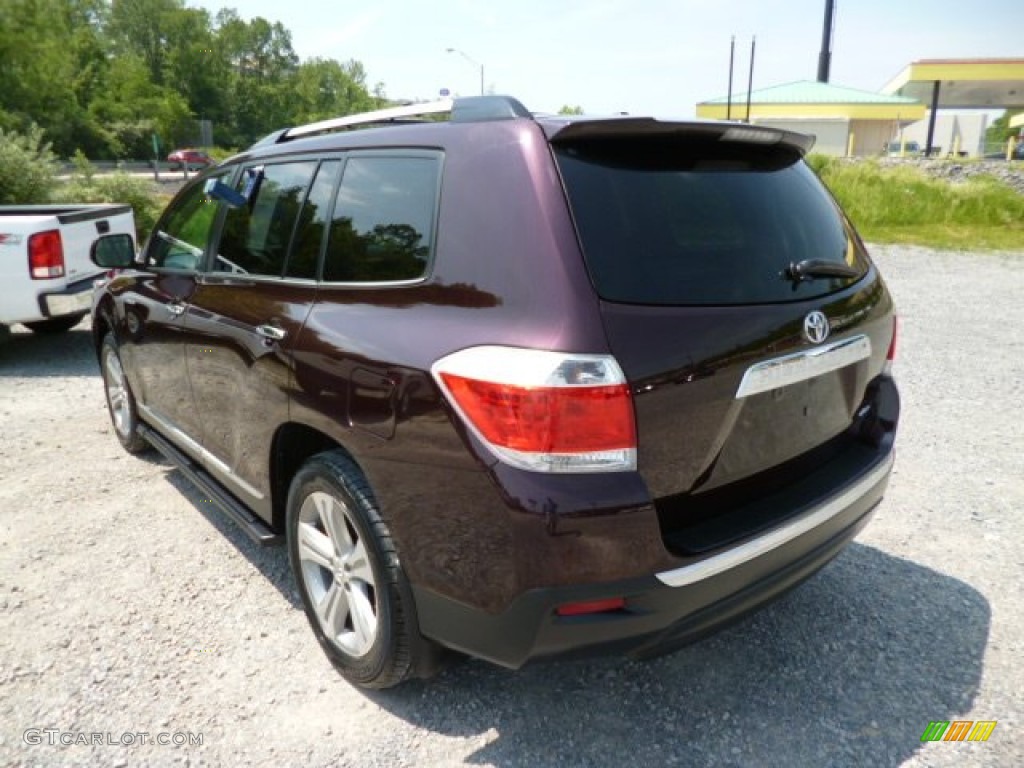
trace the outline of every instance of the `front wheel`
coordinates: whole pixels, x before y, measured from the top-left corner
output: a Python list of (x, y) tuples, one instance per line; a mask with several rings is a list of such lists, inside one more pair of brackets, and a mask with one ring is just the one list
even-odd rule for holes
[(289, 558), (307, 616), (314, 633), (327, 656), (348, 681), (363, 688), (390, 688), (415, 675), (424, 676), (433, 672), (437, 648), (419, 634), (413, 599), (387, 526), (380, 517), (368, 484), (355, 464), (338, 450), (315, 455), (298, 471), (291, 485), (287, 507), (287, 526)]
[(115, 340), (112, 334), (108, 333), (103, 339), (101, 351), (101, 373), (103, 380), (108, 408), (117, 438), (129, 453), (138, 453), (149, 448), (149, 444), (138, 430), (138, 419), (135, 399), (122, 366)]

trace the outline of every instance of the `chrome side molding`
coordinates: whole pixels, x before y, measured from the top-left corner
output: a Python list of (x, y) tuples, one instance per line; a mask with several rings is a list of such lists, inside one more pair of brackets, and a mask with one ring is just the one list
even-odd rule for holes
[(149, 423), (159, 428), (164, 434), (189, 450), (203, 461), (224, 480), (255, 499), (262, 500), (265, 495), (234, 473), (228, 465), (167, 419), (153, 409), (143, 404), (137, 403), (139, 411)]

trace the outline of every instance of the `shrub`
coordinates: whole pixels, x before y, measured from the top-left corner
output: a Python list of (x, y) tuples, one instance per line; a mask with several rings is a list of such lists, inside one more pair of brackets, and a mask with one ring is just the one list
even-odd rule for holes
[(59, 189), (54, 196), (54, 201), (70, 204), (79, 203), (126, 203), (132, 205), (139, 244), (143, 243), (152, 229), (165, 203), (152, 192), (151, 183), (147, 180), (133, 177), (124, 173), (117, 173), (112, 175), (95, 177), (77, 176)]
[(33, 125), (25, 135), (0, 129), (0, 204), (41, 204), (47, 202), (55, 185), (58, 164), (49, 144), (43, 141), (43, 130)]

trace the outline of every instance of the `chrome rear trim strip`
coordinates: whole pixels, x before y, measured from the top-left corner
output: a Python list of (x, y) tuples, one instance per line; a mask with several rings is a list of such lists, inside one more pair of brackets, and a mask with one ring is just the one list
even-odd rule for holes
[(871, 343), (867, 336), (859, 335), (851, 338), (811, 348), (792, 354), (765, 361), (751, 366), (745, 373), (735, 394), (738, 399), (780, 388), (833, 371), (871, 357)]

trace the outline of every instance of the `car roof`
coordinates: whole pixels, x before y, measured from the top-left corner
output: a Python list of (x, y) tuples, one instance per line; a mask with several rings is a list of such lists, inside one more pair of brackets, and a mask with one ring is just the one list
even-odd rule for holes
[[(512, 121), (529, 121), (539, 127), (550, 142), (556, 143), (582, 139), (616, 136), (656, 136), (683, 135), (728, 141), (787, 145), (803, 154), (813, 145), (813, 137), (791, 131), (734, 122), (637, 116), (624, 114), (605, 116), (533, 114), (515, 98), (507, 96), (478, 96), (407, 105), (329, 119), (283, 129), (270, 134), (226, 162), (296, 153), (337, 150), (346, 148), (412, 146), (447, 148), (468, 132), (478, 135), (489, 124)], [(448, 120), (436, 119), (445, 114)]]

